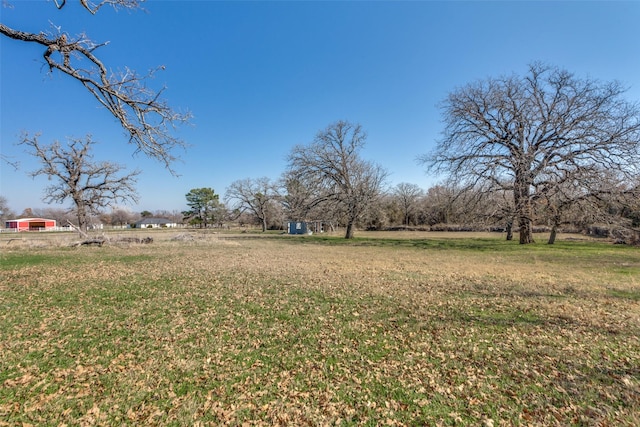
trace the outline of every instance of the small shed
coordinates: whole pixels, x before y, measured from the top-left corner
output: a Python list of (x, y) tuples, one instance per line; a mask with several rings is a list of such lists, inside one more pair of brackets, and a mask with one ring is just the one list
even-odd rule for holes
[(56, 229), (56, 220), (51, 219), (37, 218), (19, 218), (21, 219), (10, 220), (5, 222), (5, 228), (11, 231), (47, 231)]
[(307, 234), (308, 232), (308, 227), (306, 222), (300, 221), (291, 221), (289, 222), (288, 223), (288, 234), (293, 234), (291, 235), (300, 234)]
[(333, 230), (333, 226), (330, 222), (315, 220), (311, 221), (287, 221), (287, 233), (290, 234), (295, 235), (319, 233), (324, 233), (325, 229), (325, 225), (329, 225), (331, 230)]

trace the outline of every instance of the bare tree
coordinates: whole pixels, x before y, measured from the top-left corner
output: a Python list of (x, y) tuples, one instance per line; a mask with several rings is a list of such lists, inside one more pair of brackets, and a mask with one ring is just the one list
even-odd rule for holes
[(603, 83), (590, 79), (579, 79), (567, 71), (537, 63), (530, 66), (528, 74), (523, 77), (513, 76), (485, 80), (467, 85), (449, 94), (442, 107), (445, 124), (444, 135), (434, 152), (421, 158), (431, 170), (447, 173), (459, 182), (468, 183), (489, 181), (487, 188), (499, 188), (512, 194), (522, 244), (533, 243), (532, 228), (535, 200), (540, 197), (539, 189), (559, 184), (593, 166), (614, 170), (629, 177), (636, 173), (639, 162), (640, 116), (638, 105), (624, 101), (621, 97), (625, 90), (618, 82)]
[(620, 228), (629, 228), (632, 222), (623, 216), (636, 202), (640, 196), (640, 189), (636, 186), (627, 182), (624, 177), (619, 176), (611, 171), (593, 167), (589, 169), (585, 168), (581, 174), (577, 174), (571, 179), (561, 179), (557, 185), (545, 187), (540, 191), (541, 197), (538, 203), (546, 215), (551, 226), (551, 232), (547, 244), (554, 244), (558, 229), (561, 224), (570, 222), (572, 217), (578, 217), (583, 224), (605, 223)]
[[(150, 88), (147, 83), (162, 66), (150, 71), (145, 75), (141, 75), (128, 68), (118, 72), (111, 71), (95, 53), (98, 48), (105, 46), (108, 42), (97, 43), (83, 33), (74, 37), (58, 28), (47, 32), (32, 33), (17, 30), (0, 23), (0, 34), (14, 40), (37, 44), (42, 46), (44, 50), (43, 57), (50, 71), (56, 70), (80, 82), (119, 122), (128, 135), (129, 142), (136, 147), (136, 152), (141, 152), (164, 163), (167, 168), (171, 171), (171, 164), (176, 158), (173, 152), (178, 148), (184, 148), (186, 144), (171, 134), (176, 125), (187, 122), (191, 117), (190, 113), (179, 113), (170, 108), (161, 96), (165, 88), (156, 91)], [(104, 6), (110, 6), (114, 8), (137, 9), (143, 0), (104, 0), (97, 2), (86, 0), (79, 0), (82, 7), (92, 14), (96, 13)], [(54, 0), (57, 9), (63, 9), (68, 3), (64, 0)]]
[(6, 221), (14, 218), (15, 214), (11, 208), (10, 208), (7, 200), (6, 197), (0, 195), (0, 222), (1, 220), (0, 226), (4, 226), (4, 225)]
[(478, 189), (475, 200), (484, 207), (483, 213), (485, 222), (493, 228), (501, 228), (506, 234), (506, 240), (510, 241), (513, 240), (513, 233), (514, 219), (516, 215), (515, 209), (513, 203), (514, 201), (513, 192), (504, 190), (504, 187), (496, 186), (489, 188), (485, 186)]
[(385, 193), (381, 195), (368, 204), (367, 208), (363, 213), (359, 222), (361, 226), (368, 230), (383, 230), (391, 225), (391, 219), (389, 215), (389, 205), (390, 200)]
[(458, 201), (461, 190), (454, 185), (449, 183), (442, 183), (429, 188), (422, 200), (424, 206), (423, 208), (424, 222), (430, 225), (441, 224), (448, 224), (453, 220), (454, 222), (459, 221), (458, 215), (460, 206)]
[(72, 222), (76, 220), (75, 210), (66, 208), (54, 207), (43, 207), (45, 208), (37, 209), (33, 210), (34, 217), (38, 217), (43, 218), (52, 219), (56, 220), (57, 224), (61, 226), (65, 226), (68, 222)]
[(403, 225), (410, 225), (411, 218), (415, 215), (420, 199), (424, 196), (424, 191), (417, 185), (404, 182), (397, 185), (393, 190), (393, 196), (398, 202), (403, 214)]
[(117, 207), (119, 208), (114, 208), (111, 212), (111, 225), (118, 226), (124, 226), (131, 223), (135, 222), (137, 218), (136, 215), (129, 210), (121, 207)]
[[(154, 217), (159, 218), (165, 218), (177, 224), (181, 224), (184, 218), (182, 212), (175, 210), (170, 211), (166, 210), (156, 210), (153, 214)], [(218, 220), (217, 215), (214, 219)]]
[(33, 209), (29, 207), (26, 207), (19, 216), (20, 217), (25, 218), (29, 218), (36, 217), (36, 213), (34, 213)]
[(281, 203), (278, 203), (279, 199), (276, 194), (276, 197), (272, 197), (271, 201), (268, 204), (266, 209), (267, 225), (267, 229), (272, 230), (283, 230), (285, 227), (285, 223), (286, 219), (284, 207)]
[(125, 167), (111, 162), (94, 162), (91, 149), (95, 143), (89, 135), (84, 139), (69, 139), (66, 147), (57, 141), (50, 145), (42, 145), (38, 140), (38, 135), (31, 137), (25, 134), (22, 138), (20, 143), (32, 150), (31, 154), (39, 159), (42, 166), (29, 174), (33, 177), (44, 175), (57, 182), (45, 189), (43, 199), (44, 203), (63, 203), (69, 199), (73, 202), (79, 227), (82, 232), (86, 232), (89, 218), (91, 214), (99, 214), (100, 210), (117, 202), (137, 202), (137, 193), (135, 189), (136, 178), (140, 171), (136, 171), (123, 175), (118, 175)]
[(497, 191), (479, 185), (462, 187), (451, 181), (445, 181), (429, 188), (424, 196), (419, 199), (421, 206), (418, 210), (419, 222), (441, 229), (462, 230), (474, 230), (494, 228), (497, 222), (503, 225), (503, 221), (508, 220), (504, 211), (504, 205), (500, 203), (505, 192)]
[(287, 219), (297, 221), (327, 219), (326, 213), (326, 209), (320, 207), (323, 202), (327, 201), (327, 197), (319, 197), (314, 188), (312, 181), (303, 176), (296, 177), (292, 175), (291, 171), (284, 171), (277, 188), (278, 198), (282, 205)]
[(317, 199), (332, 201), (338, 204), (345, 216), (346, 224), (345, 238), (352, 238), (355, 225), (370, 203), (379, 196), (387, 173), (381, 166), (360, 158), (360, 150), (365, 146), (366, 134), (359, 124), (353, 124), (346, 121), (339, 121), (330, 125), (324, 130), (318, 133), (312, 143), (306, 146), (299, 145), (293, 148), (288, 158), (290, 176), (302, 179), (313, 188)]
[(254, 179), (249, 178), (235, 181), (228, 187), (225, 194), (225, 198), (231, 209), (239, 212), (250, 211), (260, 221), (263, 233), (268, 227), (268, 217), (269, 213), (275, 211), (270, 206), (275, 201), (277, 194), (275, 190), (275, 185), (267, 176), (262, 178)]
[[(391, 192), (389, 193), (381, 194), (375, 204), (380, 212), (376, 214), (377, 218), (384, 219), (386, 223), (385, 226), (398, 226), (404, 224), (404, 213), (398, 199)], [(420, 218), (420, 213), (419, 209), (422, 205), (418, 204), (414, 212), (413, 219), (416, 226), (419, 222)]]

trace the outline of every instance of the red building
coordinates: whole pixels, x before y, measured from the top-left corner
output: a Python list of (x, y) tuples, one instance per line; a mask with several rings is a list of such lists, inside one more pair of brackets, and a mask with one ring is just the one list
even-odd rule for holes
[(23, 218), (19, 219), (6, 221), (5, 226), (7, 230), (14, 231), (40, 231), (55, 230), (56, 226), (56, 222), (55, 220), (39, 218)]

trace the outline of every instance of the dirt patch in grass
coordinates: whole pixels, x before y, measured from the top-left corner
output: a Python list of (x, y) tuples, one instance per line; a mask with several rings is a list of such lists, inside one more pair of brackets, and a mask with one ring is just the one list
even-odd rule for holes
[[(210, 425), (638, 425), (640, 418), (640, 312), (638, 276), (631, 269), (640, 265), (640, 253), (613, 246), (586, 249), (579, 245), (564, 248), (500, 249), (499, 244), (487, 242), (484, 249), (448, 245), (360, 244), (332, 244), (274, 236), (266, 239), (202, 234), (175, 239), (169, 234), (150, 245), (109, 246), (98, 248), (14, 248), (3, 252), (0, 273), (0, 424)], [(484, 245), (477, 240), (465, 246)], [(594, 266), (595, 251), (601, 262)]]

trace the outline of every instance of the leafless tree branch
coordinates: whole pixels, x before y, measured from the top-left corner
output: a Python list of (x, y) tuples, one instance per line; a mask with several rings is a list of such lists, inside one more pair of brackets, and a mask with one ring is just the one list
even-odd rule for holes
[[(81, 83), (118, 121), (128, 136), (129, 142), (136, 147), (136, 151), (160, 161), (173, 173), (171, 165), (176, 159), (174, 153), (177, 148), (186, 148), (186, 143), (172, 134), (177, 126), (189, 121), (192, 115), (188, 112), (182, 113), (174, 111), (162, 97), (165, 88), (155, 90), (148, 87), (147, 83), (164, 65), (151, 70), (146, 75), (141, 75), (127, 68), (118, 72), (111, 72), (95, 53), (98, 48), (105, 46), (108, 42), (96, 43), (83, 33), (74, 37), (58, 29), (54, 32), (29, 33), (17, 30), (0, 23), (0, 34), (14, 40), (41, 45), (44, 49), (43, 57), (51, 72), (57, 70)], [(136, 9), (140, 6), (141, 1), (131, 0), (106, 0), (98, 2), (79, 0), (83, 7), (94, 15), (103, 6), (108, 5), (118, 8)], [(68, 3), (64, 0), (57, 0), (56, 5), (60, 10)]]

